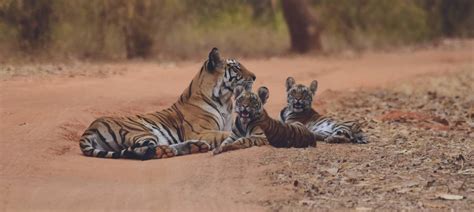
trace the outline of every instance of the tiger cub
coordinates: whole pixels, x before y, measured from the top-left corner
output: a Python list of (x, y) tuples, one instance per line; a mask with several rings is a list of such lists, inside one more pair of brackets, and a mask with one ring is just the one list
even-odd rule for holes
[(283, 123), (296, 123), (298, 122), (303, 124), (321, 140), (323, 140), (329, 143), (368, 143), (363, 135), (360, 124), (356, 121), (346, 121), (342, 122), (332, 118), (323, 116), (321, 115), (312, 108), (312, 101), (317, 89), (318, 83), (316, 80), (312, 81), (309, 87), (301, 84), (296, 84), (294, 78), (288, 77), (286, 81), (287, 99), (287, 105), (280, 113), (280, 118)]
[(246, 148), (253, 146), (260, 146), (269, 144), (276, 147), (295, 147), (300, 148), (312, 146), (316, 146), (316, 137), (300, 123), (285, 124), (271, 118), (263, 107), (269, 97), (269, 90), (265, 87), (258, 88), (258, 95), (250, 91), (246, 91), (240, 86), (234, 90), (235, 100), (235, 110), (237, 116), (232, 127), (232, 133), (228, 138), (224, 140), (220, 147), (214, 149), (214, 154), (218, 154), (222, 152)]

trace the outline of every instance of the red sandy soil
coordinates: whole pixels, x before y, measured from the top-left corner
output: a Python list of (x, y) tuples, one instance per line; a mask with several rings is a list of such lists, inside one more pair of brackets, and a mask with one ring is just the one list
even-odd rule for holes
[[(235, 211), (270, 209), (261, 202), (278, 199), (289, 199), (292, 192), (277, 186), (273, 186), (265, 172), (280, 165), (277, 161), (261, 164), (262, 155), (271, 153), (271, 147), (260, 147), (213, 156), (209, 153), (167, 159), (146, 161), (99, 159), (82, 156), (77, 139), (92, 120), (103, 115), (123, 115), (148, 112), (164, 109), (175, 101), (201, 66), (202, 62), (189, 62), (166, 66), (148, 62), (133, 62), (129, 63), (89, 65), (92, 72), (103, 69), (124, 70), (118, 74), (92, 75), (68, 75), (25, 76), (5, 79), (0, 82), (0, 142), (2, 146), (0, 157), (0, 211), (33, 210), (161, 210), (185, 211), (192, 210), (220, 211), (231, 209)], [(350, 57), (311, 57), (277, 58), (265, 60), (243, 59), (242, 63), (258, 77), (254, 88), (265, 84), (270, 90), (270, 99), (266, 109), (276, 118), (278, 113), (285, 103), (284, 80), (291, 75), (299, 82), (307, 84), (315, 78), (319, 81), (319, 93), (326, 92), (317, 104), (322, 104), (339, 92), (327, 92), (331, 90), (341, 92), (363, 88), (383, 88), (423, 76), (453, 72), (473, 64), (473, 46), (471, 42), (460, 48), (442, 48), (386, 53), (372, 53)], [(310, 151), (319, 154), (329, 149), (323, 145)], [(338, 150), (337, 154), (350, 154), (350, 148), (346, 147), (346, 152)], [(284, 154), (285, 149), (279, 149), (280, 154)]]

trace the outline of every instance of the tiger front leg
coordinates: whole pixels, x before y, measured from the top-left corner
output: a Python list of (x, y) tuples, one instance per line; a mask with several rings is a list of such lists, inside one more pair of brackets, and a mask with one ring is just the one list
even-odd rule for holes
[(166, 143), (166, 141), (162, 141), (158, 142), (158, 137), (152, 134), (147, 134), (149, 133), (143, 134), (144, 133), (138, 134), (131, 134), (127, 143), (130, 145), (126, 150), (122, 150), (122, 154), (125, 158), (129, 158), (143, 160), (153, 159), (168, 158), (177, 155), (177, 151), (173, 148), (168, 145), (162, 143)]
[(225, 131), (204, 131), (190, 138), (205, 142), (208, 144), (209, 144), (210, 150), (214, 149), (220, 146), (223, 141), (230, 136), (231, 132)]
[(253, 136), (251, 137), (246, 137), (237, 139), (236, 141), (227, 143), (227, 140), (222, 143), (222, 145), (215, 149), (213, 153), (214, 155), (219, 154), (223, 152), (232, 151), (242, 149), (249, 148), (253, 146), (261, 146), (269, 144), (265, 136)]
[(171, 148), (167, 145), (158, 145), (157, 138), (152, 135), (147, 135), (142, 137), (139, 139), (134, 141), (132, 145), (128, 148), (122, 151), (122, 155), (126, 158), (145, 160), (156, 158), (156, 159), (160, 158), (164, 158), (171, 157), (176, 155), (176, 151)]
[(169, 147), (173, 148), (176, 152), (176, 155), (183, 155), (199, 153), (204, 153), (209, 151), (210, 150), (210, 146), (208, 143), (208, 142), (200, 140), (189, 140), (182, 143), (174, 144)]
[(213, 154), (214, 155), (216, 155), (224, 152), (236, 150), (246, 148), (248, 148), (240, 142), (236, 141), (235, 143), (225, 144), (224, 143), (220, 146), (214, 149)]
[(229, 151), (230, 146), (236, 141), (235, 135), (232, 134), (232, 136), (230, 136), (221, 143), (218, 147), (214, 148), (213, 155), (219, 154), (225, 151)]
[(178, 151), (178, 155), (183, 155), (190, 154), (207, 152), (210, 150), (215, 149), (220, 146), (223, 141), (230, 135), (230, 132), (222, 131), (205, 131), (198, 134), (194, 135), (190, 137), (198, 139), (189, 140), (183, 143), (173, 145), (171, 146)]
[(157, 159), (168, 158), (173, 157), (177, 155), (178, 155), (178, 151), (174, 148), (172, 146), (164, 145), (159, 145), (155, 147), (154, 158)]

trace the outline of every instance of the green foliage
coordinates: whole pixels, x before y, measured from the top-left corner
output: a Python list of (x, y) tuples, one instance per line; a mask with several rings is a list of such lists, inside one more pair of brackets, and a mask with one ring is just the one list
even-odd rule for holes
[(429, 38), (429, 29), (426, 21), (427, 16), (424, 10), (419, 7), (412, 1), (367, 0), (356, 1), (340, 0), (321, 0), (316, 5), (316, 10), (320, 15), (320, 21), (324, 27), (323, 36), (332, 38), (332, 43), (342, 43), (340, 47), (329, 46), (331, 43), (326, 42), (326, 48), (343, 48), (349, 46), (358, 49), (371, 48), (377, 46), (405, 44), (419, 42)]
[[(148, 0), (38, 0), (38, 2), (49, 2), (48, 6), (54, 13), (54, 21), (49, 21), (50, 25), (45, 30), (45, 38), (40, 41), (49, 47), (51, 56), (57, 55), (77, 58), (119, 58), (148, 57), (152, 56), (160, 58), (186, 58), (200, 56), (210, 48), (216, 46), (226, 49), (229, 54), (246, 55), (252, 56), (277, 54), (284, 51), (288, 46), (285, 24), (280, 14), (271, 12), (273, 18), (257, 20), (252, 15), (253, 9), (249, 2), (254, 0), (243, 1), (237, 0), (222, 1), (212, 0), (162, 0), (158, 1)], [(19, 43), (25, 39), (17, 36), (21, 31), (16, 26), (17, 21), (5, 18), (3, 14), (12, 15), (19, 11), (8, 9), (3, 1), (8, 1), (7, 6), (21, 4), (25, 2), (35, 0), (3, 0), (0, 4), (0, 47), (8, 46), (10, 51), (15, 49), (9, 44), (13, 38), (18, 38)], [(41, 19), (41, 17), (32, 17), (33, 22)]]
[[(284, 52), (288, 47), (288, 37), (285, 24), (279, 11), (279, 17), (271, 20), (261, 21), (256, 21), (252, 15), (252, 9), (249, 5), (235, 4), (230, 1), (219, 9), (210, 12), (209, 8), (218, 8), (220, 4), (203, 3), (205, 6), (198, 4), (204, 11), (197, 11), (193, 10), (190, 12), (186, 11), (187, 17), (182, 17), (183, 21), (173, 24), (166, 33), (161, 36), (155, 51), (162, 57), (176, 57), (182, 59), (189, 58), (198, 55), (202, 58), (202, 53), (215, 46), (219, 47), (229, 56), (251, 56), (272, 55)], [(199, 15), (205, 11), (209, 13)]]
[(474, 1), (470, 0), (417, 0), (417, 3), (420, 7), (424, 8), (428, 15), (428, 20), (429, 24), (432, 29), (433, 33), (438, 36), (461, 37), (470, 37), (474, 36)]
[[(40, 48), (42, 55), (63, 57), (100, 59), (105, 58), (119, 59), (123, 58), (146, 57), (164, 58), (168, 59), (198, 57), (216, 45), (232, 56), (264, 56), (280, 54), (289, 49), (289, 37), (279, 1), (271, 0), (115, 0), (0, 0), (0, 55), (7, 55), (18, 50), (23, 53)], [(422, 42), (441, 36), (474, 36), (474, 0), (312, 0), (315, 14), (322, 26), (323, 47), (328, 51), (350, 48), (360, 49), (375, 48)]]
[(11, 27), (16, 33), (17, 41), (21, 49), (27, 51), (42, 48), (48, 43), (51, 37), (51, 29), (54, 21), (53, 10), (53, 2), (50, 0), (19, 0), (17, 1), (5, 1), (0, 4), (0, 17), (3, 23), (3, 26)]
[(318, 15), (319, 21), (324, 26), (323, 35), (325, 49), (330, 51), (342, 49), (350, 47), (357, 49), (375, 48), (395, 46), (399, 45), (416, 43), (430, 40), (437, 37), (448, 36), (473, 36), (474, 22), (473, 24), (474, 1), (468, 0), (362, 0), (355, 1), (349, 0), (313, 0), (313, 4)]

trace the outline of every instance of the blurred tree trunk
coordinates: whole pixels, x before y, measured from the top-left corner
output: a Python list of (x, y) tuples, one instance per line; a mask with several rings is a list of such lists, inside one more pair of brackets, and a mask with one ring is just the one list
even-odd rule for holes
[(97, 45), (95, 51), (97, 54), (101, 55), (103, 52), (105, 47), (106, 35), (106, 28), (108, 24), (109, 14), (108, 0), (103, 0), (99, 3), (101, 3), (101, 8), (100, 6), (97, 28)]
[(470, 0), (419, 0), (419, 5), (425, 10), (428, 15), (428, 24), (432, 31), (434, 37), (441, 37), (445, 36), (450, 37), (461, 37), (465, 36), (472, 37), (474, 36), (474, 1)]
[(311, 51), (321, 51), (322, 47), (320, 37), (320, 27), (315, 18), (311, 13), (310, 6), (306, 0), (282, 0), (282, 5), (284, 17), (288, 26), (290, 34), (291, 43), (291, 47), (293, 51), (300, 53), (305, 53)]
[(3, 5), (4, 7), (1, 17), (6, 23), (12, 26), (17, 30), (19, 45), (22, 50), (33, 50), (45, 47), (49, 42), (51, 38), (51, 30), (54, 19), (53, 16), (52, 0), (16, 0), (14, 1), (7, 2)]
[[(441, 0), (441, 8), (440, 6), (442, 21), (441, 25), (443, 34), (449, 37), (453, 37), (465, 34), (472, 34), (474, 26), (472, 26), (474, 16), (472, 14), (474, 11), (474, 1), (470, 0)], [(471, 18), (471, 20), (468, 19)]]
[(127, 9), (128, 13), (123, 30), (125, 39), (126, 55), (128, 59), (133, 58), (140, 57), (144, 58), (150, 55), (153, 43), (153, 39), (151, 30), (152, 16), (149, 12), (151, 1), (139, 1), (127, 1)]

